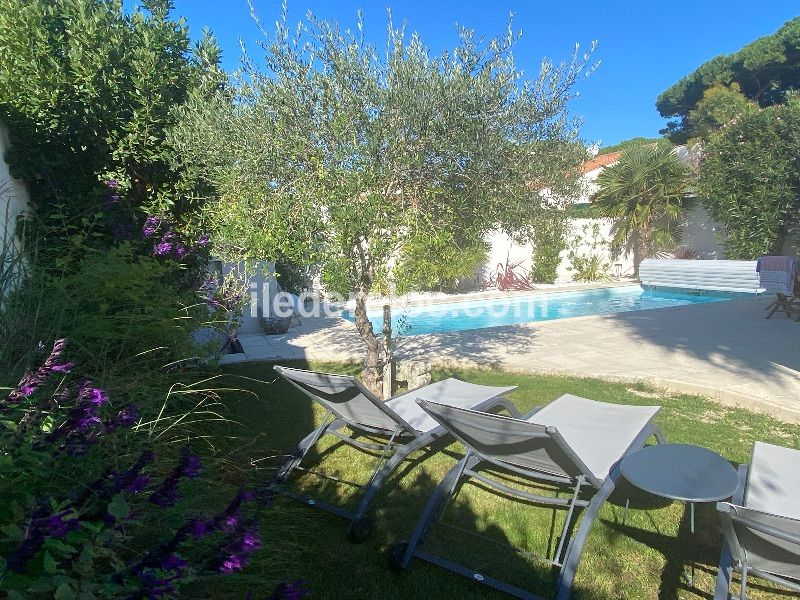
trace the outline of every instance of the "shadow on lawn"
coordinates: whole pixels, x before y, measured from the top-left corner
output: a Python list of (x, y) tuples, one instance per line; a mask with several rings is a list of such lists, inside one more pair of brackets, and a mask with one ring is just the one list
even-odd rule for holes
[[(351, 579), (345, 589), (335, 589), (329, 584), (323, 596), (315, 592), (315, 597), (348, 598), (378, 597), (387, 598), (467, 598), (508, 597), (500, 593), (416, 559), (408, 572), (394, 573), (388, 570), (388, 546), (409, 536), (425, 504), (438, 484), (441, 476), (463, 456), (449, 445), (453, 440), (440, 440), (430, 447), (413, 455), (392, 474), (374, 500), (368, 513), (376, 523), (373, 538), (364, 543), (372, 557), (369, 574), (365, 564), (349, 565), (350, 569), (363, 572), (365, 576), (359, 586)], [(450, 504), (443, 523), (435, 525), (424, 546), (427, 550), (546, 597), (554, 596), (556, 571), (547, 564), (526, 558), (507, 547), (510, 542), (503, 528), (495, 525), (479, 525), (483, 519), (473, 510), (470, 500), (470, 484), (459, 489), (457, 500)], [(304, 467), (322, 471), (333, 469), (333, 476), (352, 479), (356, 464), (365, 465), (379, 458), (379, 454), (357, 451), (338, 441), (328, 445), (323, 443), (311, 450), (303, 462)], [(325, 502), (355, 508), (360, 494), (348, 485), (307, 474), (290, 477), (287, 486), (297, 490), (298, 479), (303, 493)], [(343, 555), (360, 551), (344, 540), (348, 522), (343, 519), (325, 520), (336, 530), (331, 532)], [(550, 528), (544, 555), (553, 555), (561, 524)], [(575, 596), (588, 600), (609, 600), (595, 591), (576, 589)], [(553, 523), (565, 514), (564, 509), (536, 508), (553, 513)], [(291, 390), (292, 402), (300, 404), (308, 401), (298, 392)], [(295, 428), (296, 438), (300, 440), (308, 431)], [(362, 466), (360, 472), (363, 476), (370, 470)], [(476, 533), (478, 537), (469, 536), (468, 531)]]
[[(396, 573), (389, 570), (387, 548), (394, 542), (407, 539), (440, 478), (462, 457), (459, 446), (448, 446), (453, 440), (440, 440), (429, 448), (414, 454), (391, 475), (373, 501), (368, 513), (375, 524), (372, 538), (358, 545), (346, 541), (347, 520), (284, 498), (277, 502), (286, 511), (266, 511), (266, 527), (277, 541), (270, 553), (281, 546), (292, 548), (293, 556), (280, 571), (288, 576), (307, 578), (316, 600), (444, 598), (475, 599), (509, 597), (415, 558), (408, 572)], [(512, 519), (502, 526), (486, 522), (486, 511), (504, 506), (510, 509), (539, 511), (536, 552), (552, 557), (566, 510), (559, 508), (525, 505), (495, 494), (481, 516), (474, 499), (482, 493), (475, 484), (463, 484), (442, 523), (434, 526), (424, 545), (424, 549), (547, 598), (554, 598), (557, 570), (543, 562), (533, 560), (509, 549), (510, 535), (523, 540), (528, 536), (527, 521)], [(260, 454), (271, 457), (258, 463), (266, 479), (320, 419), (310, 400), (275, 374), (271, 364), (263, 363), (233, 367), (229, 372), (269, 383), (239, 380), (266, 401), (261, 403), (237, 402), (235, 416), (250, 431), (260, 433)], [(303, 466), (364, 483), (376, 459), (336, 441), (315, 447), (303, 461)], [(354, 509), (354, 488), (304, 473), (294, 473), (286, 486), (324, 501)], [(585, 600), (616, 600), (604, 592), (581, 586), (581, 571), (585, 565), (579, 567), (573, 598)], [(270, 557), (252, 568), (271, 572)], [(292, 361), (290, 367), (309, 368), (306, 362)], [(592, 543), (586, 546), (585, 555), (592, 552)]]

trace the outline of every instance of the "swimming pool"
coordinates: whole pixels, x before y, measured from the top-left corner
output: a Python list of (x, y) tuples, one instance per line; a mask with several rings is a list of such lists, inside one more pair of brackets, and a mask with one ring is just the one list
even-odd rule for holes
[[(397, 334), (406, 336), (477, 329), (582, 316), (654, 309), (723, 301), (750, 295), (705, 291), (701, 293), (668, 288), (646, 289), (636, 285), (577, 291), (542, 293), (520, 296), (412, 306), (406, 308), (394, 307), (392, 314), (393, 331)], [(383, 327), (382, 310), (371, 311), (367, 313), (377, 332)], [(344, 318), (353, 321), (355, 316), (350, 311), (343, 313)]]

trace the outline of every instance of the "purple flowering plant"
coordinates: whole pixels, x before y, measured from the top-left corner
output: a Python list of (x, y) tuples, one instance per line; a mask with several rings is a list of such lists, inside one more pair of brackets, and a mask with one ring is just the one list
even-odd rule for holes
[(182, 238), (173, 228), (171, 223), (166, 219), (156, 215), (148, 215), (142, 227), (142, 237), (153, 241), (153, 248), (152, 252), (154, 256), (169, 258), (182, 262), (206, 248), (211, 243), (208, 235), (202, 234), (193, 242)]
[[(0, 475), (4, 484), (0, 520), (0, 596), (26, 597), (27, 590), (34, 589), (48, 597), (158, 598), (179, 596), (181, 587), (202, 575), (232, 576), (244, 569), (263, 544), (258, 524), (264, 509), (270, 505), (275, 491), (270, 485), (255, 492), (243, 487), (215, 514), (196, 514), (187, 505), (187, 486), (204, 476), (203, 461), (188, 445), (183, 446), (173, 459), (165, 446), (154, 453), (143, 436), (133, 433), (141, 420), (138, 406), (118, 403), (107, 391), (75, 373), (77, 366), (64, 359), (68, 341), (61, 339), (37, 368), (29, 370), (0, 402)], [(285, 599), (303, 598), (307, 592), (303, 582), (282, 583), (266, 598)], [(109, 449), (124, 443), (134, 448), (139, 438), (144, 449), (117, 458)]]

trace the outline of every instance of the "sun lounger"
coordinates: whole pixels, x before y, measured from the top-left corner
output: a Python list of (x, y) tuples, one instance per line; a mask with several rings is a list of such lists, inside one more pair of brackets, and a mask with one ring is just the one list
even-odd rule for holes
[[(560, 569), (557, 586), (559, 600), (568, 598), (577, 565), (592, 523), (620, 477), (619, 463), (624, 456), (644, 446), (651, 435), (662, 443), (664, 438), (659, 429), (651, 422), (660, 407), (627, 406), (598, 402), (570, 395), (564, 395), (544, 407), (519, 418), (509, 418), (440, 404), (422, 399), (417, 400), (421, 407), (466, 446), (466, 456), (444, 477), (425, 507), (408, 542), (394, 544), (390, 550), (390, 563), (397, 568), (407, 568), (414, 556), (521, 598), (534, 599), (538, 597), (519, 588), (426, 551), (421, 545), (431, 526), (442, 517), (461, 480), (474, 479), (484, 486), (497, 489), (505, 496), (516, 497), (538, 504), (561, 506), (568, 511), (554, 557), (546, 560)], [(530, 480), (571, 487), (568, 498), (533, 494), (509, 486), (492, 477), (492, 469), (510, 473)], [(576, 509), (585, 508), (578, 530), (570, 539), (569, 532)]]
[(750, 466), (741, 465), (739, 469), (740, 485), (731, 503), (723, 502), (717, 504), (725, 543), (721, 557), (714, 600), (728, 600), (731, 596), (732, 570), (737, 570), (741, 576), (739, 599), (747, 599), (748, 578), (753, 575), (796, 591), (800, 592), (800, 451), (756, 441), (753, 448)]
[[(361, 541), (371, 534), (371, 521), (365, 516), (369, 503), (388, 475), (412, 452), (425, 448), (448, 432), (414, 402), (419, 397), (445, 404), (479, 410), (506, 409), (512, 414), (518, 414), (515, 407), (501, 395), (513, 390), (516, 386), (496, 387), (471, 384), (451, 378), (422, 387), (385, 402), (379, 399), (353, 377), (275, 366), (275, 370), (291, 384), (326, 410), (322, 423), (299, 443), (295, 451), (279, 470), (276, 477), (277, 482), (285, 482), (294, 469), (303, 469), (299, 465), (308, 452), (323, 435), (332, 435), (344, 443), (368, 453), (379, 453), (376, 469), (366, 485), (353, 484), (366, 489), (355, 512), (296, 493), (284, 492), (288, 495), (305, 503), (321, 508), (350, 520), (348, 535), (352, 541)], [(363, 435), (380, 439), (379, 443), (364, 442), (355, 438)], [(346, 434), (345, 428), (351, 430), (353, 435)]]

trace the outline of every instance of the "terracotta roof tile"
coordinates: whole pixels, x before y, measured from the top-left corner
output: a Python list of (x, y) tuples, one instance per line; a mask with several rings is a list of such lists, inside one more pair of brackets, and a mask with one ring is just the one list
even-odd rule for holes
[(580, 170), (584, 173), (587, 173), (602, 167), (608, 166), (618, 161), (622, 154), (621, 152), (616, 152), (599, 155), (592, 159), (583, 163)]

